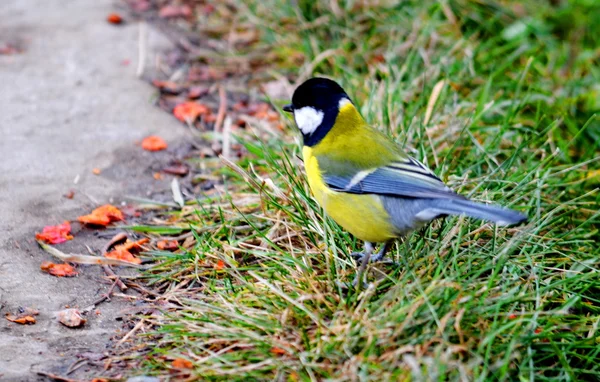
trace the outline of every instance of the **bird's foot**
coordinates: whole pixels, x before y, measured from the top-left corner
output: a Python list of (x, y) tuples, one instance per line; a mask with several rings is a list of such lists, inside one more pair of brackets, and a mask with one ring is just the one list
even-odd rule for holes
[[(379, 252), (375, 254), (370, 256), (369, 263), (373, 263), (382, 261), (383, 260), (385, 255), (383, 253)], [(349, 255), (356, 261), (360, 264), (363, 261), (365, 254), (364, 252), (354, 252)], [(388, 264), (388, 261), (384, 261), (384, 263)]]
[(363, 252), (352, 252), (350, 255), (353, 259), (359, 263), (361, 263), (365, 255), (365, 253)]

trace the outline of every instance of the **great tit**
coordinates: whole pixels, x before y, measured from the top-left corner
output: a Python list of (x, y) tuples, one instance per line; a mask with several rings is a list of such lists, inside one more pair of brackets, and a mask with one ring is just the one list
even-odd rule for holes
[[(369, 261), (379, 261), (383, 259), (393, 240), (421, 227), (435, 219), (448, 215), (462, 215), (494, 222), (499, 225), (512, 225), (521, 223), (527, 220), (526, 216), (514, 210), (470, 201), (449, 188), (425, 165), (405, 154), (399, 146), (383, 133), (368, 125), (342, 87), (332, 80), (321, 78), (311, 78), (303, 83), (293, 92), (292, 103), (283, 107), (284, 112), (292, 113), (303, 138), (303, 157), (309, 186), (314, 196), (326, 213), (351, 234), (365, 242), (364, 251), (358, 255), (361, 264), (354, 282), (354, 286), (361, 279)], [(383, 243), (377, 253), (373, 255), (373, 243)]]

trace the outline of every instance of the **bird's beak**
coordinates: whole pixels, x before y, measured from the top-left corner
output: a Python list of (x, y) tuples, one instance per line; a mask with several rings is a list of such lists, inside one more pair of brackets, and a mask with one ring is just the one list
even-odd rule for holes
[(286, 112), (291, 113), (293, 112), (293, 108), (292, 104), (288, 104), (283, 106), (283, 110)]

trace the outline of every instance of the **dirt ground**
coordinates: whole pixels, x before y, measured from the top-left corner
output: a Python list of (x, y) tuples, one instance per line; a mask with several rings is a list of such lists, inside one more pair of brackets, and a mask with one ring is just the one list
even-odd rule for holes
[[(44, 226), (74, 219), (102, 203), (120, 204), (125, 195), (144, 196), (154, 191), (167, 188), (169, 180), (154, 180), (151, 175), (158, 162), (168, 160), (170, 153), (146, 153), (134, 144), (148, 134), (158, 134), (169, 142), (184, 141), (186, 132), (175, 119), (152, 105), (152, 88), (137, 77), (139, 25), (132, 20), (121, 26), (114, 26), (105, 21), (111, 11), (123, 12), (119, 0), (3, 0), (0, 9), (0, 45), (7, 42), (20, 48), (21, 52), (0, 57), (0, 282), (0, 381), (28, 381), (45, 380), (36, 371), (65, 373), (81, 353), (103, 351), (123, 324), (116, 319), (129, 304), (117, 297), (99, 306), (99, 314), (90, 314), (83, 329), (69, 329), (60, 325), (53, 316), (66, 306), (85, 308), (109, 288), (98, 266), (79, 267), (80, 275), (75, 278), (55, 278), (40, 271), (40, 263), (53, 258), (34, 243), (34, 234)], [(95, 238), (90, 232), (79, 232), (74, 241), (56, 246), (63, 251), (87, 254), (86, 244), (98, 250), (107, 239)], [(40, 311), (36, 325), (22, 326), (9, 322), (3, 317), (6, 313), (18, 311), (19, 307), (31, 307)], [(170, 47), (168, 40), (148, 27), (146, 67), (151, 67), (157, 53)], [(73, 200), (62, 197), (70, 190), (76, 191)], [(85, 366), (72, 375), (87, 375)], [(102, 169), (101, 175), (93, 175), (92, 168)]]

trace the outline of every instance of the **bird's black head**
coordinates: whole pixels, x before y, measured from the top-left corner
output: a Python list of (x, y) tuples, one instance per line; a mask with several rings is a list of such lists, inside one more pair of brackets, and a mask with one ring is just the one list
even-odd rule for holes
[(312, 146), (319, 142), (328, 132), (332, 128), (339, 111), (340, 105), (345, 102), (351, 102), (345, 91), (334, 81), (328, 79), (315, 77), (308, 80), (301, 84), (294, 92), (291, 104), (284, 106), (283, 110), (294, 114), (294, 118), (298, 127), (303, 134), (304, 144), (308, 146)]

